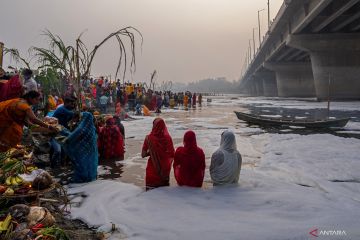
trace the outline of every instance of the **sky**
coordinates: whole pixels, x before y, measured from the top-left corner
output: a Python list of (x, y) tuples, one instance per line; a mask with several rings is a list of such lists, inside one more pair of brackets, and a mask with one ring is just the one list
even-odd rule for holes
[[(0, 42), (4, 42), (5, 46), (9, 48), (17, 48), (23, 56), (28, 57), (28, 50), (31, 46), (44, 47), (48, 46), (46, 39), (41, 33), (46, 29), (60, 36), (68, 44), (74, 45), (75, 40), (80, 33), (85, 31), (82, 39), (90, 50), (112, 32), (124, 27), (131, 26), (136, 28), (142, 33), (144, 40), (142, 47), (138, 36), (136, 52), (137, 68), (134, 74), (127, 73), (126, 80), (130, 81), (141, 82), (149, 81), (152, 71), (157, 70), (157, 82), (167, 81), (187, 83), (208, 78), (225, 77), (231, 81), (239, 79), (250, 39), (252, 39), (253, 29), (258, 27), (257, 10), (267, 9), (267, 0), (95, 0), (33, 0), (29, 1), (13, 0), (1, 0), (0, 29)], [(119, 56), (118, 46), (115, 40), (111, 40), (98, 51), (92, 69), (93, 76), (114, 76)], [(275, 18), (283, 0), (270, 0), (271, 19)], [(262, 35), (267, 31), (267, 10), (260, 12), (260, 22)], [(17, 65), (6, 55), (4, 59), (4, 67)], [(258, 30), (256, 29), (255, 39), (258, 46)]]

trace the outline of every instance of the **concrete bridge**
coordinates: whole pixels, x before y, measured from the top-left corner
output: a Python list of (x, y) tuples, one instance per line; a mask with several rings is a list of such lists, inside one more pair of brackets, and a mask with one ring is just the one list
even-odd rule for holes
[(249, 64), (241, 79), (240, 86), (241, 92), (256, 96), (303, 97), (315, 97), (321, 100), (327, 100), (330, 92), (331, 99), (353, 100), (360, 99), (360, 0), (286, 0), (283, 4), (257, 52)]

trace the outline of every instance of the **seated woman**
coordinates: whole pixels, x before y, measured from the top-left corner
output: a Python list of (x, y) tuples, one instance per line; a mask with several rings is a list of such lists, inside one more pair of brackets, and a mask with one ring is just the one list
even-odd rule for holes
[(120, 160), (124, 160), (124, 141), (123, 136), (120, 131), (113, 117), (112, 117), (106, 120), (106, 126), (101, 129), (99, 136), (99, 147), (100, 157), (104, 159), (111, 159), (116, 158)]
[(205, 155), (202, 149), (197, 146), (196, 137), (195, 133), (192, 131), (187, 131), (184, 136), (184, 147), (178, 147), (175, 152), (173, 168), (174, 168), (174, 174), (177, 182), (179, 186), (201, 187), (203, 182), (205, 169)]
[(146, 188), (147, 190), (163, 186), (169, 186), (169, 177), (172, 163), (174, 155), (174, 148), (172, 139), (169, 133), (165, 124), (164, 120), (160, 118), (156, 118), (153, 122), (153, 126), (152, 130), (150, 134), (146, 136), (143, 146), (142, 151), (142, 157), (144, 158), (150, 156), (147, 163), (146, 172)]
[(23, 132), (23, 128), (25, 124), (35, 124), (48, 129), (55, 132), (57, 129), (45, 123), (37, 118), (33, 112), (31, 108), (32, 105), (37, 105), (40, 101), (40, 94), (35, 91), (30, 91), (21, 98), (17, 98), (5, 101), (0, 103), (0, 152), (4, 152), (12, 148), (16, 147), (16, 145), (21, 143)]
[(214, 186), (219, 185), (233, 184), (238, 182), (241, 168), (242, 160), (240, 153), (237, 150), (236, 140), (233, 132), (227, 130), (222, 133), (221, 138), (220, 147), (217, 151), (213, 153), (211, 160), (210, 173)]
[(88, 182), (96, 180), (97, 176), (98, 156), (97, 137), (92, 114), (84, 111), (81, 115), (81, 119), (79, 124), (73, 132), (69, 133), (67, 137), (64, 141), (63, 145), (65, 152), (71, 160), (74, 168), (74, 173), (72, 181), (76, 183)]

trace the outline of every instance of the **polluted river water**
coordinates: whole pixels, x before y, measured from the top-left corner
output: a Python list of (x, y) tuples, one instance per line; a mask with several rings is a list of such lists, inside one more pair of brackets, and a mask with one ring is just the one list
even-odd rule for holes
[[(161, 114), (150, 117), (140, 117), (134, 116), (135, 120), (129, 121), (123, 121), (126, 131), (126, 148), (125, 159), (120, 162), (116, 159), (106, 160), (99, 159), (98, 179), (108, 179), (117, 180), (143, 187), (147, 160), (141, 157), (141, 149), (145, 137), (151, 130), (153, 119), (157, 116), (164, 118), (176, 148), (181, 145), (183, 134), (189, 129), (196, 131), (198, 145), (204, 150), (206, 157), (206, 170), (203, 188), (212, 188), (211, 180), (208, 169), (210, 165), (211, 155), (219, 146), (221, 133), (226, 129), (233, 130), (237, 137), (238, 149), (242, 155), (243, 161), (242, 169), (247, 168), (256, 168), (264, 152), (264, 147), (269, 140), (269, 134), (297, 134), (301, 135), (322, 134), (326, 133), (345, 138), (360, 138), (360, 102), (338, 102), (332, 103), (334, 109), (330, 113), (332, 118), (348, 117), (352, 119), (344, 129), (314, 130), (295, 127), (281, 128), (264, 128), (254, 125), (250, 125), (237, 119), (233, 111), (240, 111), (254, 113), (259, 115), (275, 117), (284, 117), (316, 119), (327, 117), (326, 103), (317, 102), (313, 99), (294, 99), (266, 98), (251, 98), (238, 95), (211, 96), (212, 102), (204, 101), (201, 107), (185, 111), (181, 106), (177, 109), (164, 109)], [(170, 185), (176, 185), (172, 171)]]

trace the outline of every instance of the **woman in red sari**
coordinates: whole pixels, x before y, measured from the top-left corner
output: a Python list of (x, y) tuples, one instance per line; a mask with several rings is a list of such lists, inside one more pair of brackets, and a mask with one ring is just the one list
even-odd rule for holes
[(157, 117), (153, 122), (153, 126), (152, 130), (150, 134), (146, 136), (143, 146), (142, 151), (142, 157), (144, 158), (150, 156), (147, 163), (146, 172), (146, 188), (147, 190), (163, 186), (169, 186), (169, 177), (172, 163), (174, 155), (174, 148), (172, 139), (168, 132), (167, 128), (163, 119)]
[(100, 157), (104, 159), (112, 159), (116, 158), (120, 160), (124, 160), (124, 139), (118, 127), (115, 123), (115, 119), (113, 118), (109, 118), (111, 119), (106, 120), (106, 126), (104, 127), (100, 130), (99, 139), (99, 144), (98, 142), (99, 147)]
[[(0, 81), (0, 101), (4, 101), (12, 99), (18, 98), (22, 95), (23, 89), (21, 81), (19, 75), (15, 75), (8, 80)], [(0, 78), (1, 80), (1, 76)]]
[(205, 155), (202, 149), (197, 146), (196, 137), (195, 133), (192, 131), (187, 131), (184, 136), (184, 147), (178, 147), (175, 153), (173, 168), (175, 177), (179, 186), (201, 187), (203, 182), (205, 169)]
[(197, 96), (196, 93), (194, 93), (192, 99), (192, 105), (194, 109), (196, 106), (196, 100)]

